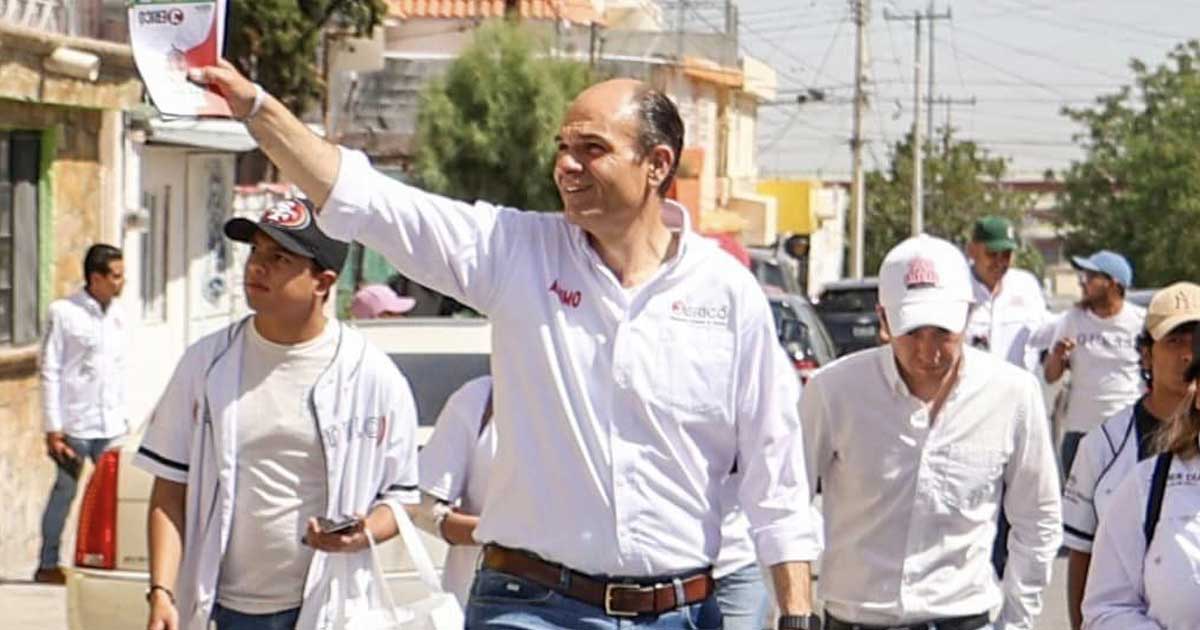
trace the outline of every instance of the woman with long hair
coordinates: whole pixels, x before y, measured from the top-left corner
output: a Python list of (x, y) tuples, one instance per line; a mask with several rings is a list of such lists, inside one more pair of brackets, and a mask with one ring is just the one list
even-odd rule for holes
[(1101, 519), (1093, 551), (1092, 563), (1082, 607), (1085, 630), (1174, 630), (1200, 627), (1200, 518), (1200, 402), (1196, 390), (1200, 373), (1200, 336), (1193, 339), (1193, 359), (1185, 374), (1191, 385), (1183, 403), (1157, 436), (1160, 454), (1139, 464), (1116, 491)]

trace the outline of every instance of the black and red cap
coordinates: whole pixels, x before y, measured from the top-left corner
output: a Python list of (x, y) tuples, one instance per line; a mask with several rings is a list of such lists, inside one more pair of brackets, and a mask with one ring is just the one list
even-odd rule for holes
[(340, 272), (348, 255), (349, 244), (329, 237), (317, 225), (314, 208), (309, 200), (300, 198), (280, 200), (265, 211), (257, 222), (244, 218), (233, 218), (225, 223), (224, 232), (228, 238), (241, 242), (251, 243), (256, 232), (261, 231), (287, 251), (313, 260), (321, 269)]

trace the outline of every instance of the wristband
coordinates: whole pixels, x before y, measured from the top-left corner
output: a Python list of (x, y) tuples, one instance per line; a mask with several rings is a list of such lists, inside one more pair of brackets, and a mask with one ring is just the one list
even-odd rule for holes
[(435, 530), (437, 534), (442, 540), (447, 542), (443, 529), (443, 525), (446, 519), (453, 509), (448, 503), (439, 502), (433, 506), (433, 521)]
[(149, 602), (154, 591), (159, 590), (163, 591), (167, 596), (171, 604), (175, 605), (176, 601), (173, 592), (165, 586), (157, 584), (153, 584), (146, 590), (146, 600)]
[(241, 122), (248, 123), (260, 112), (266, 100), (267, 94), (264, 88), (259, 83), (254, 83), (255, 93), (255, 97), (251, 108), (248, 114), (241, 119)]

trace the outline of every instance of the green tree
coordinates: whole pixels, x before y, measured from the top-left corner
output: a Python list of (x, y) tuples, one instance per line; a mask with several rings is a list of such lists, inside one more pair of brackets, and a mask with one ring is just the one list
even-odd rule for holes
[(1159, 286), (1185, 278), (1195, 278), (1200, 270), (1200, 243), (1193, 237), (1200, 215), (1200, 43), (1193, 41), (1176, 46), (1167, 56), (1167, 61), (1153, 69), (1136, 59), (1131, 62), (1134, 83), (1099, 99), (1094, 107), (1063, 110), (1064, 114), (1086, 130), (1075, 137), (1084, 147), (1085, 159), (1072, 164), (1064, 175), (1065, 190), (1060, 200), (1061, 215), (1069, 254), (1081, 254), (1104, 248), (1124, 253), (1134, 266), (1135, 285)]
[(380, 24), (387, 10), (384, 0), (231, 0), (226, 57), (244, 74), (252, 78), (297, 114), (303, 114), (324, 98), (326, 88), (319, 53), (323, 29), (330, 25), (359, 37)]
[[(1004, 216), (1018, 223), (1032, 199), (1027, 195), (1013, 191), (1003, 184), (1008, 164), (1005, 158), (993, 156), (973, 142), (956, 140), (952, 130), (943, 129), (941, 134), (928, 145), (923, 162), (925, 178), (924, 229), (926, 233), (960, 244), (968, 242), (975, 220), (986, 215)], [(875, 274), (889, 249), (911, 235), (913, 153), (911, 134), (890, 148), (890, 163), (886, 171), (869, 171), (865, 178), (866, 198), (864, 265), (867, 274)], [(1018, 252), (1017, 264), (1041, 274), (1041, 261), (1036, 251), (1027, 247)]]
[(473, 42), (450, 67), (444, 77), (431, 83), (422, 95), (417, 125), (413, 173), (415, 180), (426, 190), (469, 201), (480, 199), (514, 207), (541, 210), (557, 210), (561, 204), (551, 176), (556, 148), (554, 138), (568, 103), (592, 81), (586, 64), (550, 58), (547, 47), (512, 21), (499, 21), (486, 24), (477, 30)]

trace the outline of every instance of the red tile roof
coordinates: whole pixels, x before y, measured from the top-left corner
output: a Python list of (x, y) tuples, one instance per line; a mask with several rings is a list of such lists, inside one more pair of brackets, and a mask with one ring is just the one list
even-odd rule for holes
[[(460, 19), (502, 17), (504, 13), (505, 0), (386, 0), (389, 8), (389, 16), (400, 19), (429, 18)], [(552, 20), (558, 18), (582, 24), (602, 21), (591, 0), (517, 0), (519, 15), (523, 18)]]

